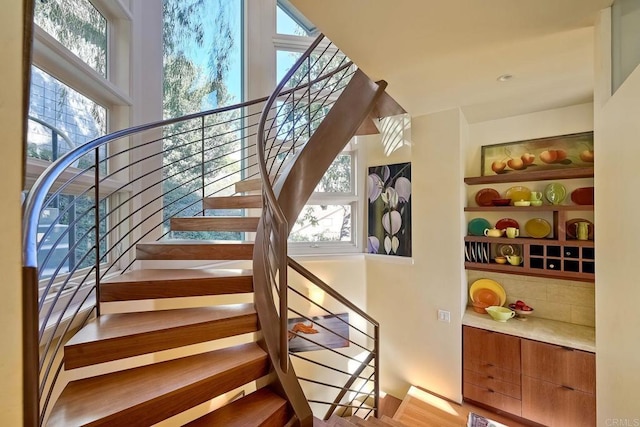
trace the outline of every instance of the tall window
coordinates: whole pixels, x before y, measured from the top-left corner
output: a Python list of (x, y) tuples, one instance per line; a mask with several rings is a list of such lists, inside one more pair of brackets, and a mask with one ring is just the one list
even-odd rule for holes
[[(109, 106), (103, 101), (116, 93), (123, 98), (127, 96), (109, 78), (109, 21), (103, 12), (111, 0), (36, 0), (34, 14), (34, 48), (30, 91), (27, 142), (27, 190), (48, 162), (54, 161), (75, 148), (108, 133)], [(93, 195), (77, 195), (72, 188), (65, 188), (63, 192), (48, 200), (47, 208), (42, 211), (38, 232), (40, 237), (38, 259), (40, 272), (43, 278), (56, 271), (64, 273), (95, 265), (94, 253), (85, 249), (95, 245), (95, 233), (91, 231), (93, 226)], [(86, 169), (95, 163), (94, 153), (78, 160), (72, 167)], [(108, 202), (102, 201), (99, 209), (104, 212)], [(104, 239), (101, 243), (103, 252), (107, 243)], [(106, 223), (101, 223), (101, 232), (105, 231)], [(102, 154), (106, 154), (106, 148), (102, 148)], [(106, 163), (101, 166), (106, 171)]]
[[(164, 23), (163, 42), (163, 105), (165, 118), (179, 117), (183, 115), (235, 104), (242, 101), (242, 2), (237, 0), (163, 0)], [(202, 197), (232, 192), (230, 183), (241, 180), (243, 163), (239, 160), (242, 149), (242, 123), (236, 110), (207, 117), (204, 122), (182, 123), (165, 130), (163, 169), (166, 179), (163, 183), (165, 196), (163, 200), (165, 217), (198, 215), (203, 212)], [(241, 233), (233, 232), (172, 232), (174, 238), (196, 238), (226, 240), (237, 240), (242, 238)], [(215, 215), (240, 215), (240, 210), (215, 211)]]

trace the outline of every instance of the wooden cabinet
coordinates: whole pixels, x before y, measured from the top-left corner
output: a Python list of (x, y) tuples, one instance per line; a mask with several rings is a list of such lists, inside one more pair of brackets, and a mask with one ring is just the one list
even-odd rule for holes
[[(593, 240), (570, 240), (565, 225), (570, 218), (580, 217), (583, 212), (593, 212), (594, 205), (581, 205), (563, 204), (561, 205), (546, 205), (538, 207), (516, 207), (512, 206), (500, 207), (466, 207), (464, 212), (479, 213), (505, 213), (514, 212), (531, 214), (532, 218), (541, 213), (545, 212), (553, 216), (552, 233), (549, 237), (540, 239), (521, 237), (513, 239), (478, 236), (465, 236), (465, 243), (467, 250), (465, 257), (465, 269), (487, 271), (593, 282), (595, 278), (595, 269), (594, 244)], [(496, 184), (520, 181), (560, 180), (578, 178), (593, 177), (593, 168), (577, 168), (554, 171), (541, 171), (512, 174), (464, 178), (467, 185), (487, 184)], [(494, 247), (499, 244), (518, 245), (523, 258), (523, 265), (497, 264), (492, 260), (497, 254)], [(481, 252), (486, 249), (490, 257), (473, 257), (479, 245)], [(521, 232), (525, 224), (521, 224)]]
[(520, 338), (514, 337), (481, 329), (464, 326), (463, 331), (463, 379), (463, 394), (466, 399), (475, 401), (518, 416), (521, 416), (521, 377)]
[(592, 353), (516, 337), (472, 327), (463, 326), (463, 398), (548, 426), (595, 426), (595, 355)]
[(554, 345), (527, 340), (522, 340), (521, 346), (522, 370), (522, 416), (533, 421), (550, 426), (595, 426), (596, 421), (595, 412), (595, 354)]

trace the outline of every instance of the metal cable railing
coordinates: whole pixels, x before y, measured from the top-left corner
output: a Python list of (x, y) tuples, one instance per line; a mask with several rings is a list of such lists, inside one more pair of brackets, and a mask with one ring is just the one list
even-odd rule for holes
[[(316, 416), (327, 419), (334, 413), (341, 415), (351, 414), (364, 417), (377, 412), (379, 405), (379, 326), (377, 322), (287, 255), (287, 239), (290, 232), (289, 224), (296, 220), (297, 212), (291, 210), (286, 213), (281, 201), (290, 202), (290, 196), (283, 193), (283, 187), (299, 157), (356, 73), (355, 67), (345, 55), (320, 36), (290, 70), (267, 102), (258, 133), (258, 151), (260, 171), (263, 181), (263, 210), (260, 230), (261, 253), (254, 257), (254, 272), (260, 270), (266, 282), (266, 291), (279, 325), (276, 336), (279, 368), (284, 376), (288, 373), (290, 360), (296, 372), (305, 372), (297, 377), (308, 402)], [(310, 288), (319, 289), (329, 300), (321, 304), (306, 295)], [(294, 285), (290, 270), (305, 279), (308, 287)], [(316, 349), (306, 357), (299, 353)], [(287, 92), (287, 88), (296, 86), (300, 89)], [(315, 140), (313, 144), (322, 144), (323, 140)], [(272, 113), (279, 119), (269, 120)], [(317, 183), (301, 184), (314, 187)]]
[[(247, 147), (254, 145), (260, 114), (266, 98), (241, 104), (118, 131), (75, 148), (59, 158), (37, 179), (26, 200), (23, 224), (23, 262), (28, 310), (34, 318), (25, 336), (25, 369), (34, 372), (25, 382), (25, 387), (38, 396), (38, 419), (41, 424), (54, 396), (54, 389), (63, 372), (63, 348), (67, 336), (99, 314), (99, 283), (110, 275), (122, 273), (133, 267), (136, 261), (135, 247), (137, 243), (172, 237), (225, 240), (241, 240), (242, 234), (233, 232), (177, 233), (169, 229), (171, 217), (205, 215), (204, 197), (232, 194), (234, 182), (258, 175), (257, 154), (248, 153)], [(283, 119), (274, 111), (269, 121)], [(242, 213), (227, 211), (226, 215)]]

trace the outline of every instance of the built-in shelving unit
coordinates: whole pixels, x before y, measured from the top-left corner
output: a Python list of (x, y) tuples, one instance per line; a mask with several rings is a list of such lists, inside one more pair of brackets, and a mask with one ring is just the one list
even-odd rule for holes
[[(519, 237), (514, 239), (503, 237), (468, 236), (464, 238), (466, 249), (470, 252), (476, 250), (483, 254), (487, 251), (489, 256), (478, 255), (475, 262), (468, 259), (465, 263), (466, 269), (574, 280), (593, 282), (595, 278), (595, 258), (594, 253), (595, 245), (593, 240), (574, 240), (567, 238), (566, 223), (575, 212), (593, 212), (595, 205), (550, 205), (521, 207), (511, 206), (466, 207), (464, 211), (468, 213), (483, 212), (515, 212), (536, 213), (540, 212), (551, 213), (553, 218), (552, 222), (553, 238), (537, 238)], [(594, 168), (572, 168), (550, 171), (541, 171), (510, 173), (488, 176), (464, 178), (467, 185), (490, 184), (499, 184), (515, 182), (593, 178)], [(521, 265), (497, 264), (490, 255), (492, 251), (492, 246), (497, 244), (518, 245), (523, 261)]]

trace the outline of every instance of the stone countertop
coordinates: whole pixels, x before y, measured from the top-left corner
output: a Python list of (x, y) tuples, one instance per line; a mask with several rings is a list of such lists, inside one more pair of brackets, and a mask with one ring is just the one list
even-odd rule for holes
[(487, 314), (481, 314), (474, 312), (472, 308), (467, 308), (462, 320), (462, 324), (464, 325), (534, 340), (577, 349), (595, 353), (596, 349), (595, 344), (595, 328), (540, 318), (531, 317), (524, 321), (515, 318), (511, 319), (504, 323), (495, 321)]

